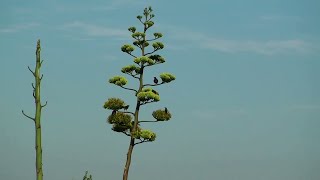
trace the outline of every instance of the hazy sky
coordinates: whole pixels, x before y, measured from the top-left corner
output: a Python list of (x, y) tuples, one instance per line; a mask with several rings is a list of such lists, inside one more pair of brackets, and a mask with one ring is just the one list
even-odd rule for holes
[[(152, 5), (155, 15), (155, 25), (149, 32), (162, 32), (165, 49), (158, 53), (166, 57), (167, 63), (147, 69), (145, 82), (152, 82), (153, 78), (163, 72), (170, 72), (176, 75), (176, 81), (156, 88), (160, 93), (161, 101), (142, 107), (141, 120), (153, 120), (151, 112), (159, 108), (168, 107), (173, 116), (169, 122), (144, 125), (158, 134), (156, 141), (137, 146), (134, 150), (129, 179), (178, 180), (320, 180), (320, 86), (319, 82), (320, 74), (320, 1), (316, 0), (232, 0), (209, 0), (187, 1), (160, 0), (156, 1), (123, 0), (64, 1), (60, 0), (34, 1), (1, 0), (0, 5), (0, 108), (0, 179), (13, 180), (25, 179), (30, 180), (35, 178), (34, 123), (21, 114), (22, 108), (30, 115), (34, 115), (34, 103), (31, 85), (33, 78), (26, 66), (34, 68), (36, 40), (41, 38), (43, 66), (42, 100), (49, 102), (42, 114), (44, 176), (46, 180), (80, 180), (87, 169), (96, 180), (121, 180), (129, 141), (128, 137), (112, 131), (106, 119), (110, 112), (101, 107), (109, 97), (122, 97), (130, 106), (129, 110), (133, 110), (135, 98), (132, 93), (108, 83), (108, 79), (115, 75), (121, 75), (121, 67), (132, 63), (132, 58), (120, 51), (122, 44), (133, 42), (127, 27), (134, 26), (141, 30), (136, 16), (142, 13), (144, 7)], [(136, 88), (138, 84), (128, 76), (128, 87)]]

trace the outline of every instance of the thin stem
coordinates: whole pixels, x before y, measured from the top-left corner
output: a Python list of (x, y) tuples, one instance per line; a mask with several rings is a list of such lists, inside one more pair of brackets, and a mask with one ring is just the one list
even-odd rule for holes
[(43, 105), (41, 105), (41, 108), (45, 107), (47, 104), (47, 100), (46, 103)]
[(145, 65), (145, 67), (152, 66), (163, 63), (161, 62), (156, 62), (156, 63), (151, 65), (151, 64), (149, 65)]
[(120, 112), (130, 114), (134, 115), (134, 113), (133, 112), (123, 111), (117, 111)]
[(127, 54), (131, 55), (132, 57), (137, 58), (137, 57), (132, 54), (127, 52)]
[(158, 86), (166, 83), (164, 82), (162, 82), (158, 84), (147, 84), (143, 85), (143, 87), (150, 86)]
[(126, 132), (121, 132), (124, 134), (128, 136), (132, 136)]
[(138, 45), (134, 45), (137, 47), (142, 50), (142, 47)]
[(124, 87), (122, 86), (118, 86), (124, 89), (130, 90), (136, 92), (137, 94), (137, 90), (129, 88)]
[(24, 113), (23, 109), (22, 112), (22, 114), (28, 118), (34, 121), (35, 121), (35, 118), (33, 118)]
[(145, 54), (146, 55), (152, 54), (153, 53), (159, 50), (160, 49), (154, 49), (153, 51)]
[(144, 105), (149, 103), (158, 102), (156, 101), (148, 101), (143, 103), (139, 104), (141, 105)]
[(156, 38), (155, 38), (147, 40), (145, 41), (152, 41), (162, 38), (160, 37)]
[(146, 142), (152, 142), (147, 140), (143, 140), (141, 141), (133, 144), (136, 145)]
[(29, 71), (33, 74), (34, 77), (35, 75), (35, 73), (31, 70), (29, 66), (28, 67)]
[(141, 21), (141, 19), (138, 20), (143, 24), (145, 23)]
[(145, 123), (143, 122), (160, 122), (158, 121), (139, 121), (139, 123), (141, 122)]
[(134, 78), (139, 79), (139, 77), (135, 76), (138, 74), (135, 75), (131, 73), (124, 73), (127, 74), (133, 77)]

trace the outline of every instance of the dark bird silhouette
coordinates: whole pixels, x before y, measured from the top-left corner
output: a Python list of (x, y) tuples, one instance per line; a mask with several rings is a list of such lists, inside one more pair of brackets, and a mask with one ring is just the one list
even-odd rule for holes
[(155, 76), (154, 78), (154, 83), (157, 84), (158, 84), (158, 80)]
[(165, 106), (165, 112), (167, 115), (168, 111), (168, 110)]
[(113, 110), (112, 113), (112, 115), (115, 115), (117, 110)]
[(123, 108), (124, 110), (128, 110), (129, 106), (130, 105), (125, 105), (127, 106), (123, 106)]

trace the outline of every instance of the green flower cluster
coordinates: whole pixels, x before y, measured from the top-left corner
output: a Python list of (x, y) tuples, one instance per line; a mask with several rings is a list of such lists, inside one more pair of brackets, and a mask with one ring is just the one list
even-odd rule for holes
[(133, 46), (129, 44), (126, 44), (122, 46), (121, 49), (123, 52), (130, 53), (133, 51), (134, 51), (134, 47)]
[(156, 62), (160, 63), (164, 63), (165, 61), (165, 60), (162, 56), (155, 54), (156, 55), (151, 55), (148, 57)]
[(128, 30), (133, 33), (135, 33), (136, 29), (135, 27), (129, 27)]
[(156, 134), (150, 130), (141, 130), (137, 131), (133, 134), (136, 139), (140, 139), (143, 138), (143, 140), (152, 141), (154, 141), (156, 138)]
[(169, 73), (162, 73), (161, 75), (160, 73), (160, 78), (161, 78), (163, 82), (168, 83), (174, 80), (175, 80), (175, 76)]
[(149, 14), (150, 16), (150, 18), (155, 16), (152, 14), (151, 15), (152, 9), (152, 8), (150, 5), (149, 7), (144, 9), (144, 11), (143, 16), (144, 14), (147, 18)]
[(113, 124), (113, 126), (112, 130), (116, 131), (117, 132), (122, 132), (128, 130), (132, 127), (132, 117), (129, 115), (122, 112), (116, 112), (115, 114), (111, 114), (107, 119), (108, 123)]
[(125, 104), (124, 101), (118, 98), (109, 98), (105, 103), (103, 107), (106, 109), (117, 110), (122, 109)]
[(153, 112), (152, 115), (157, 121), (166, 121), (170, 120), (171, 116), (170, 112), (166, 112), (163, 110), (157, 110)]
[(162, 33), (155, 33), (153, 34), (156, 39), (161, 38), (163, 36)]
[(139, 40), (137, 39), (141, 39), (145, 38), (145, 33), (139, 32), (134, 32), (132, 35), (133, 38)]
[(134, 70), (136, 74), (139, 74), (140, 72), (140, 68), (134, 65), (130, 65), (123, 67), (121, 71), (123, 73), (132, 73)]
[(109, 83), (112, 83), (119, 86), (123, 86), (127, 84), (127, 79), (125, 77), (121, 76), (115, 76), (109, 79)]
[(147, 41), (143, 41), (142, 39), (142, 41), (138, 40), (136, 41), (134, 41), (133, 44), (138, 47), (140, 47), (140, 48), (149, 46), (149, 43)]
[(135, 58), (134, 61), (136, 64), (141, 64), (139, 63), (143, 64), (146, 64), (151, 65), (155, 64), (154, 60), (153, 60), (150, 58), (146, 56), (140, 56), (142, 57)]
[(144, 24), (146, 25), (146, 28), (149, 28), (154, 25), (154, 22), (149, 20), (150, 21), (146, 21)]
[(150, 88), (144, 88), (146, 89), (142, 89), (142, 91), (137, 94), (138, 99), (143, 102), (152, 100), (156, 102), (160, 100), (160, 98), (159, 94), (155, 91), (154, 91)]
[(151, 45), (153, 46), (155, 50), (163, 49), (164, 47), (163, 43), (159, 42), (155, 42)]

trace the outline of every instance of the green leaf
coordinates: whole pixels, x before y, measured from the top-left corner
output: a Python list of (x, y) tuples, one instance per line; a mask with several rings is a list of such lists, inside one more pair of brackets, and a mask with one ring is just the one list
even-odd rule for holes
[(161, 75), (160, 73), (160, 78), (161, 78), (163, 82), (168, 83), (176, 79), (175, 76), (170, 73), (162, 73)]

